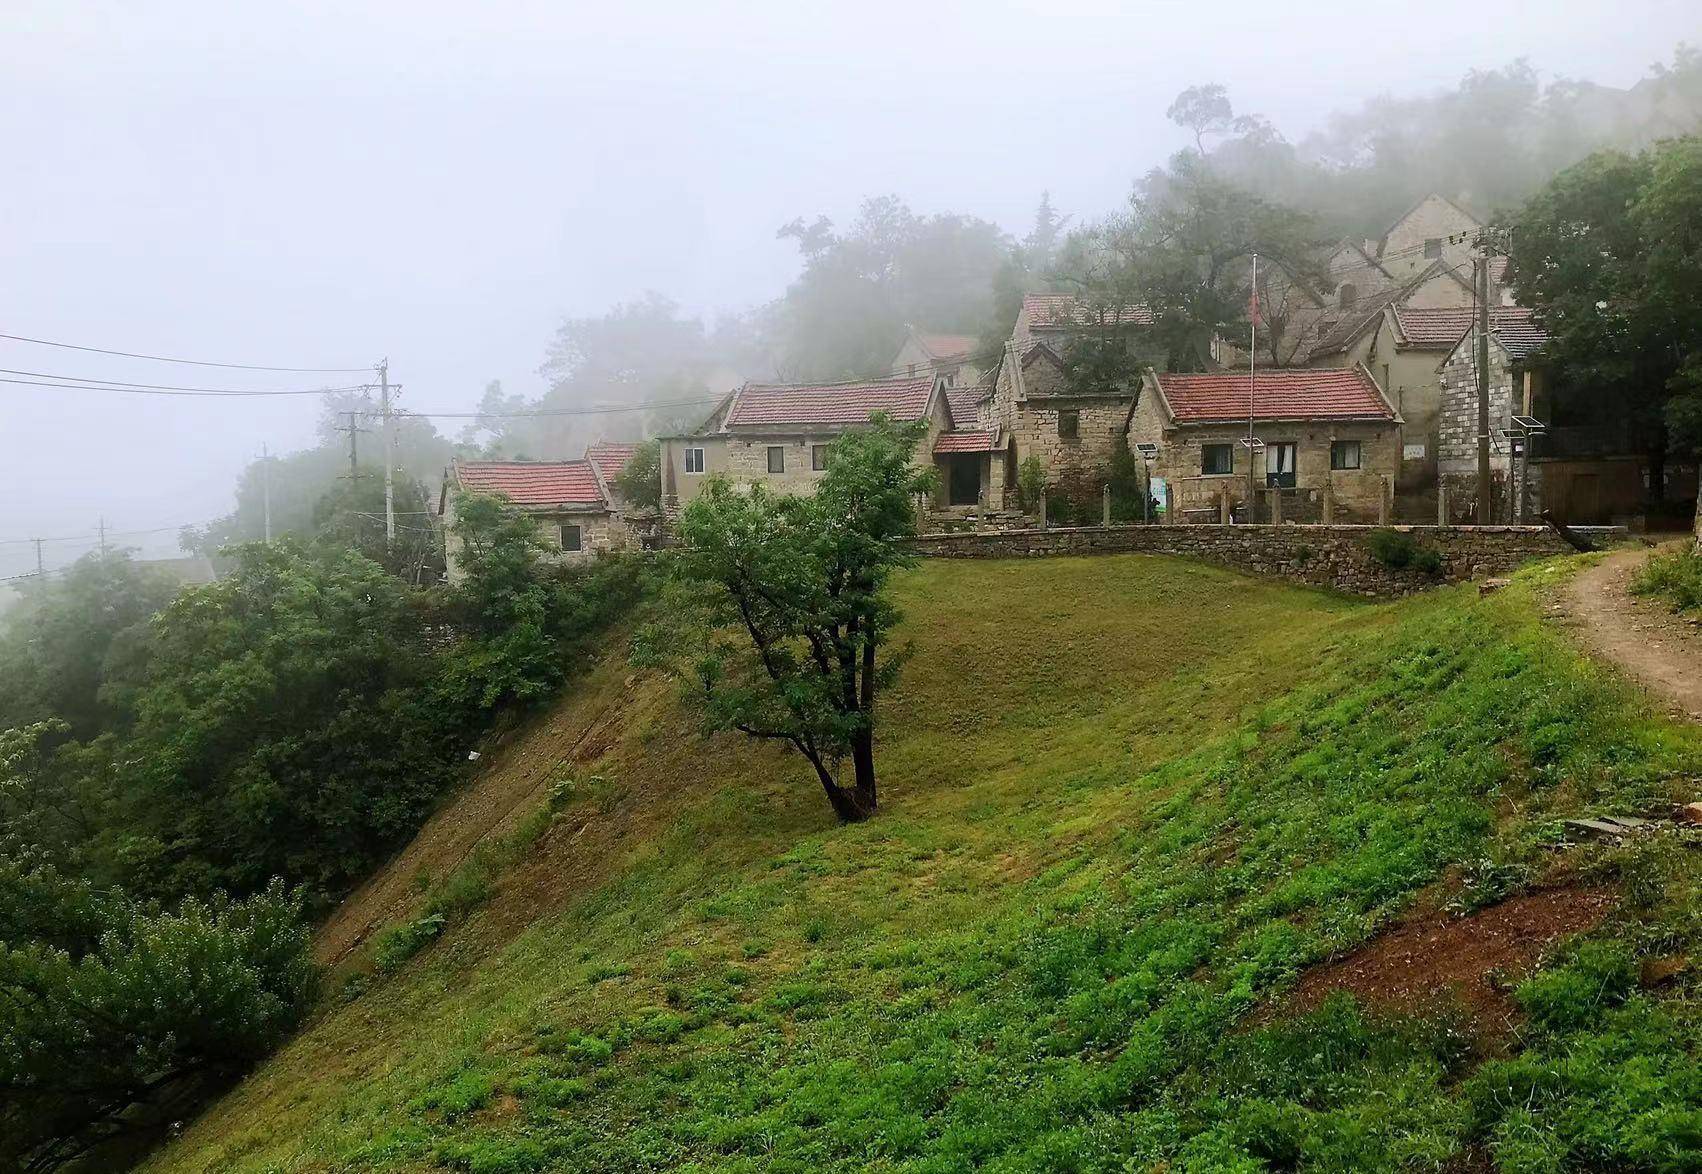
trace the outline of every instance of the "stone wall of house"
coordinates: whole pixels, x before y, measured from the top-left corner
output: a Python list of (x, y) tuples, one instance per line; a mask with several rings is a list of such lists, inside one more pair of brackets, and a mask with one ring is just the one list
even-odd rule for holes
[[(1380, 518), (1383, 499), (1400, 463), (1400, 434), (1395, 425), (1356, 422), (1301, 424), (1260, 423), (1254, 430), (1263, 441), (1296, 443), (1296, 486), (1284, 497), (1285, 520), (1322, 518), (1325, 487), (1333, 497), (1332, 516), (1335, 521), (1375, 521)], [(1185, 517), (1203, 521), (1204, 511), (1219, 506), (1225, 488), (1238, 515), (1244, 510), (1248, 487), (1247, 460), (1254, 459), (1254, 480), (1261, 496), (1260, 515), (1270, 517), (1266, 455), (1249, 453), (1244, 444), (1246, 424), (1191, 425), (1166, 429), (1154, 395), (1145, 395), (1136, 409), (1129, 431), (1129, 444), (1152, 443), (1160, 447), (1150, 471), (1169, 486), (1174, 507)], [(1203, 474), (1203, 447), (1208, 444), (1230, 444), (1234, 471), (1226, 475)], [(1361, 464), (1360, 470), (1331, 470), (1331, 444), (1337, 440), (1360, 442)]]
[(1312, 526), (1284, 525), (1178, 526), (1153, 525), (925, 534), (914, 539), (914, 548), (925, 557), (1002, 558), (1134, 552), (1195, 558), (1227, 567), (1370, 597), (1396, 596), (1431, 587), (1439, 581), (1459, 581), (1482, 575), (1504, 573), (1531, 559), (1565, 553), (1571, 549), (1549, 527), (1393, 527), (1442, 555), (1443, 569), (1439, 577), (1385, 567), (1371, 555), (1370, 537), (1378, 527), (1358, 525)]
[[(535, 513), (533, 517), (539, 538), (545, 548), (541, 556), (545, 561), (565, 563), (588, 561), (598, 553), (639, 549), (640, 542), (633, 528), (619, 515), (608, 511), (590, 510), (581, 512)], [(446, 580), (453, 585), (465, 578), (460, 558), (463, 542), (454, 532), (454, 511), (451, 505), (444, 513), (446, 568)], [(563, 551), (561, 547), (561, 528), (564, 523), (581, 527), (581, 549), (576, 552)]]
[[(1441, 393), (1438, 420), (1438, 481), (1447, 493), (1455, 517), (1473, 513), (1477, 492), (1478, 388), (1475, 339), (1469, 336), (1449, 356), (1441, 371)], [(1492, 507), (1496, 517), (1504, 516), (1507, 506), (1507, 489), (1512, 463), (1508, 442), (1500, 438), (1500, 430), (1508, 426), (1514, 409), (1514, 374), (1506, 352), (1492, 341), (1489, 350), (1489, 423), (1491, 442)], [(1527, 509), (1541, 506), (1527, 494)]]

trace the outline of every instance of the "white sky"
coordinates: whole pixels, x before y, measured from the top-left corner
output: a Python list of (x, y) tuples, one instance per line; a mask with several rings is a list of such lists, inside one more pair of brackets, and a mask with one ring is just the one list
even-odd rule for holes
[[(1182, 144), (1163, 111), (1184, 86), (1222, 81), (1240, 110), (1263, 113), (1296, 140), (1336, 110), (1378, 93), (1416, 94), (1454, 85), (1465, 71), (1527, 57), (1544, 73), (1628, 86), (1682, 41), (1702, 42), (1702, 8), (1689, 2), (1393, 5), (1145, 2), (951, 3), (703, 3), (307, 2), (0, 0), (0, 332), (134, 351), (275, 365), (356, 366), (387, 356), (414, 409), (468, 410), (490, 378), (529, 396), (544, 390), (536, 371), (557, 322), (659, 289), (696, 311), (744, 307), (776, 296), (796, 271), (794, 248), (773, 235), (790, 218), (824, 213), (844, 224), (865, 195), (897, 193), (919, 211), (966, 211), (1024, 231), (1042, 188), (1063, 211), (1090, 218), (1122, 201), (1132, 179)], [(236, 474), (264, 443), (281, 452), (310, 442), (316, 398), (208, 402), (0, 385), (0, 439), (13, 471), (0, 504), (0, 540), (90, 533), (101, 515), (119, 532), (203, 520), (228, 511)], [(318, 376), (261, 376), (125, 361), (0, 341), (0, 368), (200, 386), (318, 386)], [(33, 568), (33, 547), (0, 544), (0, 576)], [(88, 545), (54, 543), (49, 565), (70, 561)], [(149, 553), (171, 553), (170, 534), (147, 539)]]

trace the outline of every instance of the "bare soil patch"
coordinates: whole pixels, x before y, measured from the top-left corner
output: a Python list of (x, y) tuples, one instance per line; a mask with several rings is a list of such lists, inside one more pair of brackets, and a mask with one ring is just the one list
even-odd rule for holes
[(1292, 1009), (1309, 1010), (1335, 991), (1347, 991), (1366, 1004), (1409, 1013), (1449, 1004), (1466, 1008), (1483, 1035), (1501, 1035), (1510, 1030), (1515, 1015), (1508, 984), (1529, 972), (1554, 942), (1597, 925), (1614, 905), (1614, 895), (1603, 889), (1558, 888), (1525, 894), (1468, 915), (1424, 914), (1393, 927), (1346, 956), (1310, 969), (1301, 979), (1287, 1005)]

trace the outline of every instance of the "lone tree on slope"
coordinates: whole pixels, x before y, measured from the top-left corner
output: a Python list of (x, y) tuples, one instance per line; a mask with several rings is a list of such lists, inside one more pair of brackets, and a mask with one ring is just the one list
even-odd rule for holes
[[(876, 695), (895, 678), (903, 656), (882, 650), (899, 617), (886, 590), (893, 570), (913, 563), (904, 541), (915, 533), (915, 495), (930, 488), (932, 474), (909, 463), (921, 429), (899, 428), (877, 415), (872, 428), (845, 434), (831, 445), (825, 473), (814, 496), (777, 495), (758, 484), (747, 489), (713, 478), (682, 513), (672, 586), (671, 625), (648, 629), (639, 639), (639, 659), (656, 664), (683, 647), (695, 647), (691, 690), (711, 731), (729, 730), (788, 743), (809, 761), (840, 822), (867, 820), (878, 807), (873, 742)], [(680, 644), (680, 622), (692, 626), (692, 644)], [(841, 783), (839, 770), (849, 757), (853, 779)]]

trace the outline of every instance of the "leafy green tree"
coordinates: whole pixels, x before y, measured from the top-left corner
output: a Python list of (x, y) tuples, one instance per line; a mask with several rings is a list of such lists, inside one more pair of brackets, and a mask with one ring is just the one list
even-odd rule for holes
[(103, 682), (110, 657), (128, 655), (130, 644), (141, 636), (147, 620), (168, 603), (179, 588), (171, 578), (134, 562), (125, 551), (84, 555), (62, 577), (37, 584), (23, 602), (7, 614), (0, 629), (0, 729), (55, 718), (65, 722), (72, 735), (86, 738), (116, 719), (117, 711), (103, 696)]
[(248, 900), (189, 898), (171, 913), (152, 912), (119, 894), (104, 892), (27, 857), (0, 854), (0, 1165), (29, 1172), (58, 1168), (125, 1136), (160, 1133), (177, 1098), (238, 1076), (264, 1057), (298, 1024), (309, 1008), (315, 981), (301, 896), (275, 882)]
[[(1156, 359), (1172, 369), (1197, 370), (1207, 363), (1214, 336), (1245, 337), (1251, 288), (1251, 259), (1254, 252), (1292, 273), (1317, 281), (1319, 234), (1308, 215), (1272, 202), (1227, 180), (1191, 151), (1176, 157), (1169, 170), (1150, 173), (1134, 191), (1129, 212), (1108, 219), (1073, 237), (1059, 266), (1080, 297), (1088, 324), (1104, 323), (1104, 330), (1084, 329), (1065, 360), (1078, 368), (1078, 377), (1099, 380), (1099, 386), (1133, 381), (1142, 363)], [(1143, 306), (1151, 314), (1151, 325), (1130, 325), (1122, 307)]]
[(221, 886), (248, 893), (278, 874), (322, 893), (337, 893), (412, 830), (446, 781), (454, 740), (463, 733), (451, 715), (435, 713), (423, 703), (436, 671), (423, 629), (424, 616), (405, 586), (376, 564), (351, 551), (313, 552), (291, 539), (234, 548), (235, 569), (219, 581), (186, 591), (154, 621), (153, 651), (120, 784), (127, 808), (112, 850), (131, 862), (133, 881), (154, 893), (206, 892)]
[(1519, 211), (1513, 222), (1511, 280), (1546, 329), (1556, 415), (1579, 422), (1628, 421), (1657, 469), (1650, 484), (1660, 486), (1659, 466), (1670, 449), (1693, 454), (1702, 442), (1702, 245), (1695, 228), (1702, 220), (1702, 138), (1670, 140), (1635, 157), (1613, 152), (1594, 155), (1559, 175)]
[(661, 505), (661, 458), (659, 441), (652, 440), (641, 443), (615, 478), (615, 485), (621, 496), (633, 505), (644, 509), (659, 510)]
[(945, 331), (976, 332), (992, 317), (994, 279), (1010, 253), (1010, 242), (995, 224), (955, 213), (920, 217), (895, 196), (867, 199), (847, 232), (837, 233), (829, 219), (795, 220), (778, 230), (781, 238), (794, 240), (803, 256), (804, 270), (775, 308), (769, 324), (779, 367), (785, 378), (838, 379), (884, 375), (907, 325)]
[(445, 568), (441, 531), (437, 527), (431, 494), (423, 484), (409, 476), (394, 477), (393, 496), (397, 520), (395, 541), (387, 540), (382, 479), (376, 475), (338, 481), (315, 502), (307, 533), (316, 545), (327, 548), (352, 550), (379, 564), (396, 577), (415, 584), (440, 582)]
[[(877, 696), (896, 676), (902, 657), (881, 653), (900, 618), (886, 591), (892, 572), (913, 562), (905, 541), (915, 534), (915, 497), (931, 488), (932, 470), (918, 470), (910, 461), (922, 431), (877, 418), (873, 428), (844, 434), (830, 446), (827, 469), (814, 496), (777, 495), (758, 485), (746, 491), (714, 478), (682, 513), (674, 572), (681, 617), (696, 623), (695, 695), (709, 728), (786, 742), (810, 762), (837, 818), (846, 823), (873, 816), (878, 799), (873, 740)], [(641, 660), (666, 661), (681, 642), (675, 628), (651, 627), (639, 642)], [(839, 781), (845, 758), (853, 763), (850, 783)]]

